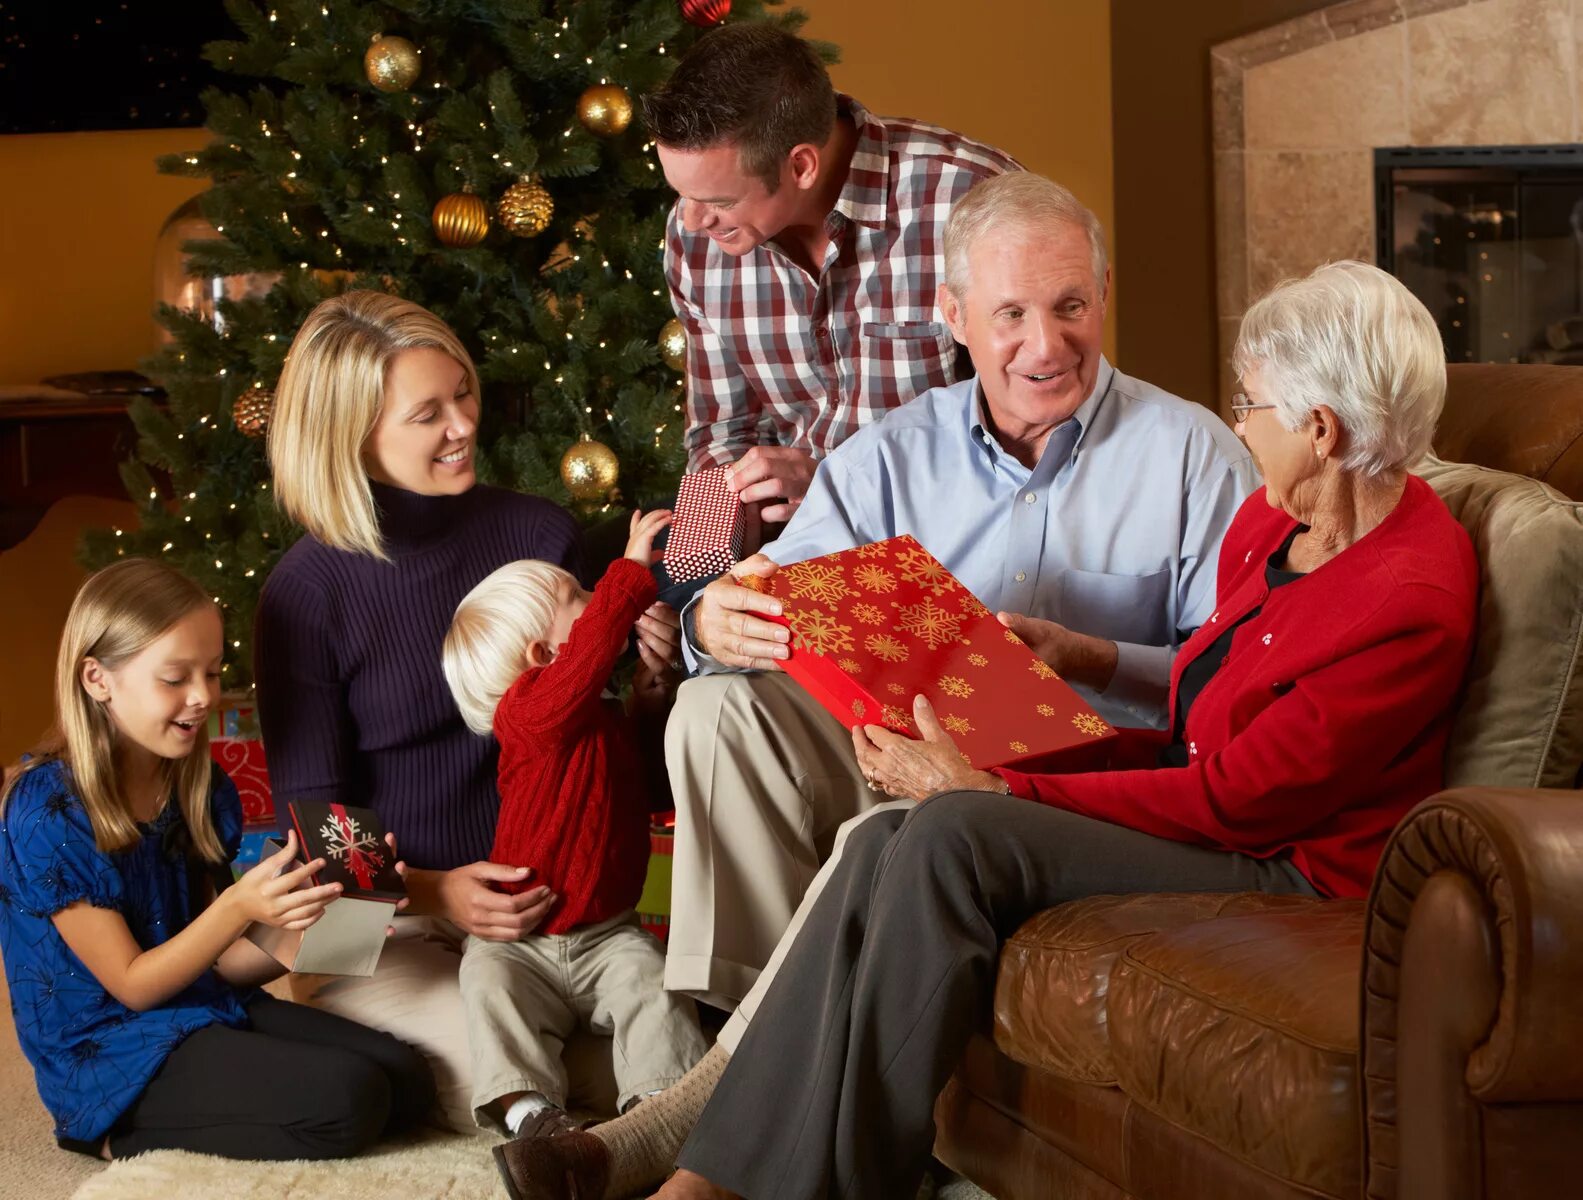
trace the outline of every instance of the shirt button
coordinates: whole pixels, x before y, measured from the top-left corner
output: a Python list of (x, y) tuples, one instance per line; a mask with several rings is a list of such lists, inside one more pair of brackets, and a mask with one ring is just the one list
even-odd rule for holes
[(1026, 573), (1022, 571), (1018, 571), (1014, 577), (1016, 582), (1023, 582), (1026, 578)]
[(1025, 503), (1030, 505), (1035, 503), (1037, 498), (1034, 492), (1026, 492), (1023, 498)]

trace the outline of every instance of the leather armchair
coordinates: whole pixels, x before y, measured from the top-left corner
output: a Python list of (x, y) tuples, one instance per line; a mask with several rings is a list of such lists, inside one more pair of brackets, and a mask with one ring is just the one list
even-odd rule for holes
[[(937, 1107), (937, 1156), (1003, 1200), (1165, 1200), (1176, 1197), (1406, 1200), (1553, 1197), (1583, 1193), (1583, 792), (1521, 785), (1575, 778), (1583, 714), (1568, 684), (1554, 699), (1560, 764), (1506, 769), (1493, 787), (1452, 787), (1417, 806), (1393, 833), (1367, 901), (1225, 895), (1094, 897), (1032, 918), (1003, 948), (992, 1025), (977, 1035)], [(1583, 369), (1455, 365), (1435, 448), (1442, 456), (1540, 479), (1570, 498), (1583, 497)], [(1568, 593), (1574, 628), (1583, 627), (1583, 594)]]

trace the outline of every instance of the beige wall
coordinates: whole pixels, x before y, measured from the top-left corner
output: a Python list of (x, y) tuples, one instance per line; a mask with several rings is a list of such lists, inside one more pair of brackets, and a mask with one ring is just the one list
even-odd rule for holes
[[(811, 17), (804, 33), (838, 44), (843, 60), (831, 71), (837, 85), (879, 114), (904, 115), (944, 126), (999, 147), (1031, 169), (1068, 185), (1113, 230), (1111, 99), (1111, 0), (1001, 0), (977, 6), (939, 0), (796, 0)], [(1114, 304), (1105, 345), (1114, 356), (1116, 329)]]
[(151, 314), (153, 303), (152, 256), (157, 232), (169, 213), (200, 188), (200, 181), (157, 175), (153, 160), (158, 154), (195, 149), (208, 140), (202, 130), (154, 130), (0, 137), (0, 323), (0, 384), (33, 382), (52, 373), (132, 367), (155, 348), (157, 333)]

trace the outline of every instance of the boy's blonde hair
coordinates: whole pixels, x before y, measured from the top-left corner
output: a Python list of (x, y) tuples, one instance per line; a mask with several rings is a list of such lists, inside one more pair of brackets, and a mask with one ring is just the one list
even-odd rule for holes
[(578, 586), (574, 577), (562, 568), (539, 560), (520, 560), (497, 569), (468, 593), (458, 605), (442, 648), (442, 671), (467, 726), (478, 735), (492, 733), (495, 710), (506, 692), (526, 668), (525, 654), (530, 642), (548, 639), (565, 586)]
[[(122, 791), (115, 761), (116, 729), (104, 705), (90, 696), (80, 680), (85, 662), (90, 656), (111, 672), (119, 669), (190, 613), (214, 603), (198, 585), (170, 567), (148, 559), (128, 558), (96, 573), (82, 585), (72, 603), (59, 646), (55, 676), (56, 724), (30, 760), (16, 768), (0, 798), (0, 812), (22, 775), (53, 760), (69, 768), (73, 788), (88, 813), (98, 848), (106, 854), (131, 848), (142, 839), (128, 798)], [(210, 814), (211, 772), (207, 727), (197, 729), (191, 752), (167, 765), (167, 780), (174, 790), (197, 853), (213, 863), (226, 860)]]
[(475, 364), (457, 336), (440, 318), (413, 302), (379, 292), (352, 291), (324, 301), (311, 312), (295, 336), (278, 383), (268, 436), (268, 451), (275, 482), (275, 499), (282, 511), (320, 541), (335, 548), (387, 559), (361, 452), (380, 415), (391, 362), (402, 350), (436, 348), (454, 358), (465, 370), (470, 390), (477, 396), (479, 385)]

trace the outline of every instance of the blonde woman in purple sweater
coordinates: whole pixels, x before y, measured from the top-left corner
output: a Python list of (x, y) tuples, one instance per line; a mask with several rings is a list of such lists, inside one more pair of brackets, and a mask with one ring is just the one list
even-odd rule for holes
[[(442, 1116), (454, 1129), (472, 1129), (470, 1065), (457, 973), (466, 935), (511, 942), (534, 932), (558, 899), (542, 886), (507, 895), (492, 885), (531, 879), (533, 865), (488, 863), (497, 810), (496, 743), (468, 731), (441, 676), (441, 644), (457, 604), (476, 583), (505, 563), (531, 557), (579, 571), (579, 538), (573, 518), (552, 502), (476, 483), (475, 459), (479, 406), (477, 370), (456, 334), (427, 309), (382, 293), (352, 292), (321, 303), (299, 329), (280, 380), (268, 443), (278, 505), (307, 532), (273, 568), (255, 618), (255, 654), (259, 711), (277, 812), (292, 800), (338, 801), (374, 807), (408, 863), (412, 902), (372, 977), (309, 977), (297, 998), (394, 1034), (425, 1051), (435, 1069)], [(674, 612), (657, 605), (638, 624), (647, 657), (674, 660), (678, 637)]]

